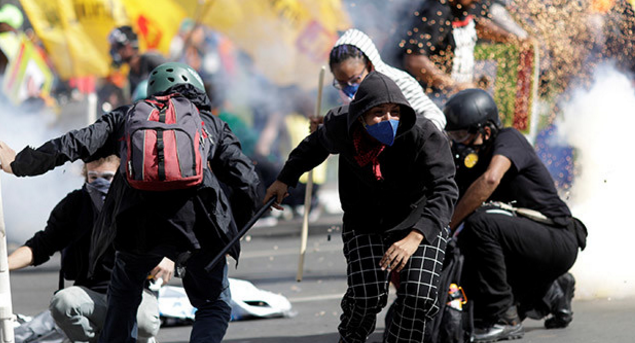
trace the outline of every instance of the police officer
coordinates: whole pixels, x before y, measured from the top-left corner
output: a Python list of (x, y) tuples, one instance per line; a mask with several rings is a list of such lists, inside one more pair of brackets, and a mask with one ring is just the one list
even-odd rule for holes
[[(465, 258), (462, 282), (468, 297), (474, 302), (475, 331), (474, 338), (476, 342), (489, 342), (522, 337), (524, 333), (521, 320), (527, 310), (536, 306), (556, 279), (567, 272), (575, 262), (579, 247), (584, 248), (586, 241), (586, 230), (581, 222), (573, 217), (567, 205), (559, 198), (552, 178), (526, 138), (514, 128), (502, 128), (495, 102), (487, 92), (479, 89), (468, 89), (458, 93), (449, 99), (444, 109), (447, 121), (446, 131), (451, 140), (457, 168), (456, 179), (461, 193), (451, 220), (451, 228), (458, 237), (458, 244)], [(570, 302), (573, 295), (574, 280), (569, 273), (561, 286), (562, 294), (551, 323), (557, 322), (559, 327), (566, 326), (571, 320)], [(481, 206), (487, 201), (489, 206)]]

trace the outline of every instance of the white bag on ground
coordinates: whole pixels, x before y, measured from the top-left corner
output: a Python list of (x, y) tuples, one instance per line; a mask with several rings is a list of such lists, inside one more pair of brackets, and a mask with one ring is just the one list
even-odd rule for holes
[[(286, 297), (256, 288), (252, 283), (244, 280), (229, 278), (230, 290), (232, 295), (231, 308), (232, 310), (231, 315), (232, 321), (247, 319), (289, 317), (293, 316), (291, 304)], [(171, 286), (163, 286), (159, 291), (159, 306), (160, 314), (163, 326), (192, 324), (195, 316), (196, 308), (192, 307), (183, 287)]]

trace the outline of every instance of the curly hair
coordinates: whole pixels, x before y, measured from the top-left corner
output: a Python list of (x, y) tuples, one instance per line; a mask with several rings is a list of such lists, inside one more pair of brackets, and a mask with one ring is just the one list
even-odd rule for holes
[(118, 165), (119, 165), (120, 161), (120, 160), (119, 156), (115, 155), (112, 155), (102, 158), (89, 162), (84, 163), (83, 167), (82, 168), (82, 175), (86, 180), (88, 176), (87, 164), (90, 163), (95, 163), (97, 167), (102, 165), (106, 163), (114, 163)]

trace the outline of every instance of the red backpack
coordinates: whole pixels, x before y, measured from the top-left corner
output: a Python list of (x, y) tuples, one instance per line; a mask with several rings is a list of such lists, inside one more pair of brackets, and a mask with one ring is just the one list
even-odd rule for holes
[(208, 135), (198, 109), (194, 104), (181, 94), (176, 93), (162, 96), (153, 96), (135, 103), (127, 113), (125, 121), (125, 142), (121, 155), (120, 171), (125, 174), (128, 182), (133, 188), (149, 191), (164, 191), (189, 188), (200, 184), (203, 179), (203, 171), (206, 166), (211, 143), (208, 139)]

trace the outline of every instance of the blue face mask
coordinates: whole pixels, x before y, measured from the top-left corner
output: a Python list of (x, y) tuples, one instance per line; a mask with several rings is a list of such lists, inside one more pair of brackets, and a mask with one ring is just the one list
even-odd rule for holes
[(359, 87), (359, 84), (356, 84), (352, 85), (347, 85), (340, 90), (347, 96), (352, 99), (356, 93)]
[(369, 134), (380, 142), (386, 145), (391, 146), (393, 145), (396, 135), (399, 123), (399, 120), (391, 119), (387, 121), (382, 121), (378, 123), (369, 126), (367, 125), (365, 126)]

